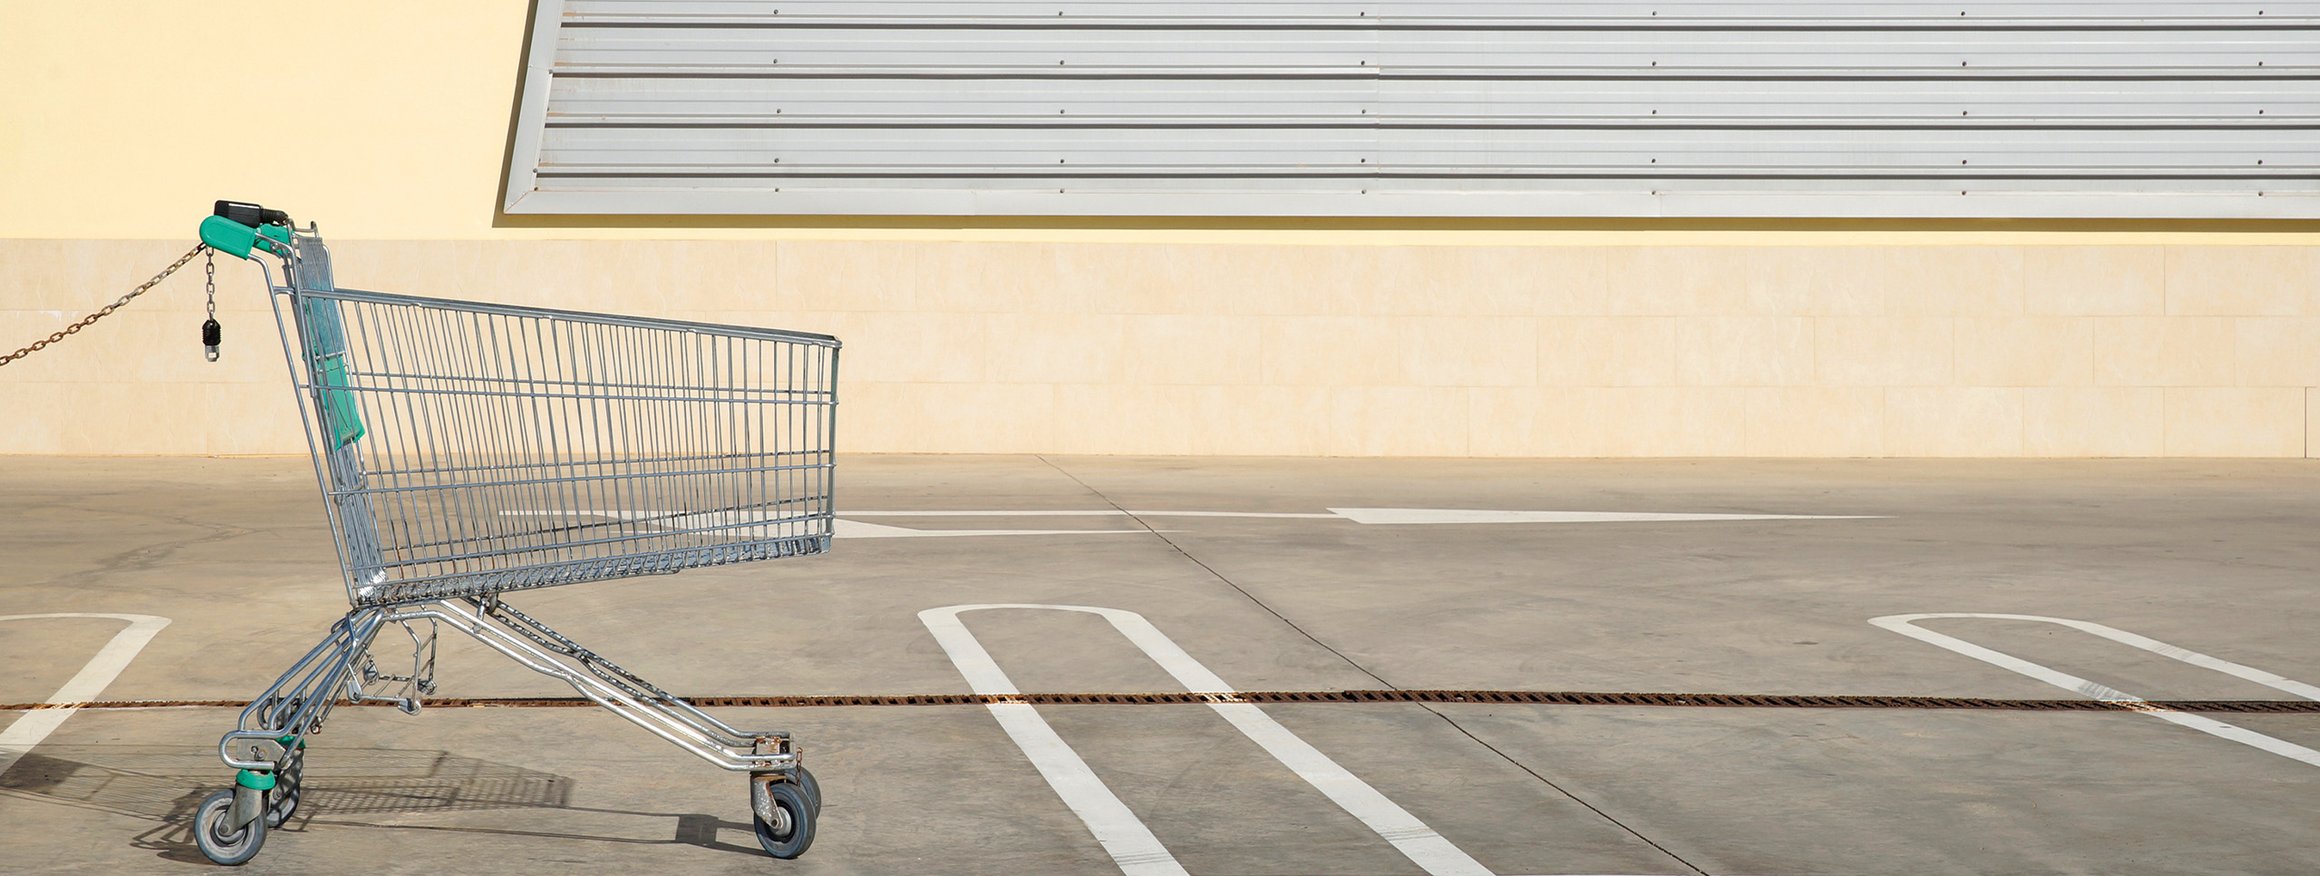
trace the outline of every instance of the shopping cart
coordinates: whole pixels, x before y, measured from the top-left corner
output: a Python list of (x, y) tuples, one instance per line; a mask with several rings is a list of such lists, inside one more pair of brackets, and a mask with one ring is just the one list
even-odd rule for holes
[[(218, 747), (225, 764), (239, 770), (233, 789), (208, 796), (195, 812), (196, 844), (214, 862), (237, 865), (257, 855), (267, 834), (297, 810), (307, 744), (341, 702), (385, 702), (414, 714), (434, 690), (435, 636), (446, 625), (719, 767), (748, 774), (754, 830), (767, 853), (793, 859), (811, 845), (822, 796), (788, 732), (736, 730), (503, 601), (513, 591), (819, 553), (830, 547), (837, 340), (823, 335), (390, 295), (334, 287), (329, 253), (314, 226), (294, 231), (286, 214), (222, 201), (200, 230), (205, 244), (263, 267), (352, 608), (322, 639), (248, 706)], [(390, 623), (407, 635), (413, 659), (386, 672), (373, 649)]]

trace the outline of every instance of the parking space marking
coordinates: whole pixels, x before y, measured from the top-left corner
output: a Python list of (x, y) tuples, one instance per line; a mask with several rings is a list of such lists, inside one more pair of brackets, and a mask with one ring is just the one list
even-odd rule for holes
[[(162, 617), (137, 614), (81, 613), (49, 613), (0, 616), (0, 622), (29, 620), (85, 618), (124, 620), (129, 625), (115, 635), (71, 678), (44, 702), (64, 704), (79, 703), (95, 699), (126, 667), (170, 620)], [(0, 732), (0, 773), (4, 773), (79, 709), (68, 706), (29, 712)]]
[[(1209, 706), (1274, 757), (1431, 875), (1489, 876), (1489, 871), (1430, 827), (1278, 723), (1252, 703), (1216, 702)], [(1066, 803), (1085, 823), (1126, 874), (1183, 874), (1183, 867), (1028, 704), (993, 704), (988, 707)], [(967, 604), (928, 609), (918, 615), (977, 694), (1021, 693), (958, 617), (962, 612), (995, 609), (1071, 611), (1098, 614), (1191, 692), (1230, 694), (1233, 689), (1136, 612), (1099, 607), (1043, 604)]]
[[(1917, 621), (1937, 619), (1987, 619), (2032, 621), (2061, 625), (2207, 669), (2224, 673), (2311, 700), (2320, 700), (2319, 687), (2093, 622), (2044, 616), (1992, 613), (1924, 613), (1883, 616), (1869, 620), (1872, 624), (2058, 687), (2106, 701), (2141, 704), (2147, 701), (2114, 688), (1914, 625)], [(2320, 751), (2206, 717), (2153, 706), (2138, 710), (2155, 718), (2315, 766), (2320, 766)]]

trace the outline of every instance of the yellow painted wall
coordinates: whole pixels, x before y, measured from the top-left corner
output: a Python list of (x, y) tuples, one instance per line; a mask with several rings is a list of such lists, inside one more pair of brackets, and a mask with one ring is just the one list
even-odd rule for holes
[[(2320, 235), (2303, 223), (1473, 221), (817, 218), (533, 219), (496, 214), (527, 13), (524, 3), (245, 3), (231, 10), (167, 2), (25, 3), (0, 4), (0, 350), (12, 348), (115, 296), (190, 245), (193, 225), (218, 196), (259, 201), (319, 222), (338, 248), (341, 283), (385, 290), (830, 330), (847, 340), (843, 447), (868, 451), (1454, 455), (2304, 455), (2309, 395), (2320, 382)], [(182, 275), (85, 335), (0, 371), (0, 452), (271, 453), (302, 450), (265, 306), (247, 267), (221, 265), (227, 361), (199, 362), (199, 274)]]

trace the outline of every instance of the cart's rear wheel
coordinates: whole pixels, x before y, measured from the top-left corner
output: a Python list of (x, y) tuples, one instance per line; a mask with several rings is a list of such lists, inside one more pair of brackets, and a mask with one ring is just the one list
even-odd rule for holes
[(205, 799), (196, 810), (193, 826), (197, 845), (204, 856), (221, 865), (239, 865), (253, 858), (262, 846), (267, 829), (266, 818), (261, 817), (238, 827), (231, 824), (235, 790), (227, 790), (214, 793)]
[(798, 765), (795, 770), (795, 781), (802, 791), (813, 812), (817, 817), (823, 806), (823, 796), (817, 780), (811, 772), (802, 765)]
[(794, 859), (803, 854), (813, 842), (816, 812), (797, 783), (774, 776), (753, 778), (752, 787), (753, 819), (756, 835), (765, 851), (772, 856), (781, 859)]
[(302, 780), (304, 747), (300, 746), (289, 751), (276, 773), (277, 781), (276, 787), (268, 793), (268, 805), (265, 819), (269, 828), (278, 827), (289, 820), (298, 808), (302, 794)]

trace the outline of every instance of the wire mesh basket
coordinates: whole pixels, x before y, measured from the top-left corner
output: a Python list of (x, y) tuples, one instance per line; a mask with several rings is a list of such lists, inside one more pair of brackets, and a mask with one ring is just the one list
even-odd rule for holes
[(324, 472), (331, 519), (354, 605), (384, 605), (469, 596), (823, 552), (832, 534), (831, 499), (837, 341), (823, 335), (423, 298), (331, 288), (319, 241), (301, 237), (299, 288), (276, 299), (296, 329), (285, 331), (317, 466)]

